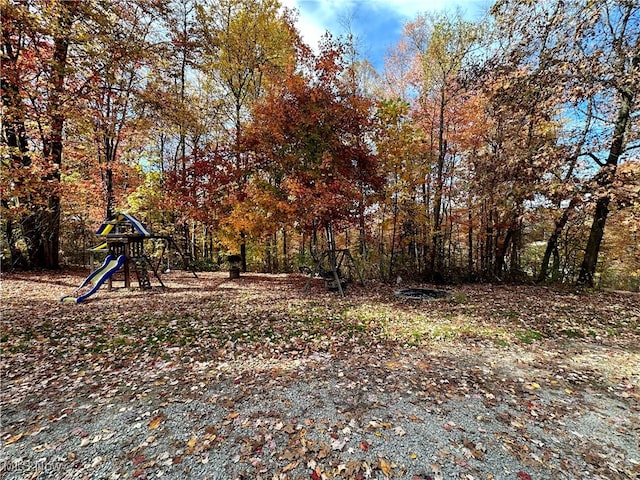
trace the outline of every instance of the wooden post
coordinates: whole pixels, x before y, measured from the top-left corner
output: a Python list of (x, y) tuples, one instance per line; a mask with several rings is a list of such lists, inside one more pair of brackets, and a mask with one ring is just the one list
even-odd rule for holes
[(124, 253), (125, 257), (124, 268), (124, 276), (125, 288), (131, 289), (130, 272), (130, 264), (129, 266), (130, 258), (130, 246), (128, 238), (124, 244)]

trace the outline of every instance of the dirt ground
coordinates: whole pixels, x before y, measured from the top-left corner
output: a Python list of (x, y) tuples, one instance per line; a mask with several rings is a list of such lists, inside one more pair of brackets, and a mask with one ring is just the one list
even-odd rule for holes
[(402, 299), (394, 293), (404, 287), (435, 288), (429, 285), (348, 285), (345, 298), (325, 290), (321, 281), (314, 279), (308, 292), (302, 291), (308, 279), (300, 275), (245, 274), (233, 281), (226, 272), (206, 273), (171, 272), (150, 291), (103, 288), (82, 305), (59, 302), (82, 282), (82, 271), (51, 274), (16, 273), (2, 276), (1, 377), (0, 478), (102, 479), (133, 478), (254, 479), (583, 479), (639, 479), (640, 473), (640, 295), (617, 292), (588, 292), (532, 286), (466, 285), (440, 287), (448, 296), (433, 300)]

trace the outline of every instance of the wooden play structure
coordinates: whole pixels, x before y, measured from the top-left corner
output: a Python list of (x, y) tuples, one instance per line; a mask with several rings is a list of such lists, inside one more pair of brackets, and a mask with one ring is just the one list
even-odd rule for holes
[[(140, 289), (145, 290), (151, 289), (150, 271), (162, 287), (166, 287), (158, 273), (164, 255), (167, 248), (172, 245), (182, 258), (188, 269), (189, 264), (180, 250), (170, 236), (161, 236), (153, 235), (142, 222), (130, 214), (120, 212), (108, 217), (96, 232), (104, 241), (90, 250), (93, 264), (93, 255), (99, 253), (105, 256), (102, 265), (91, 273), (73, 293), (64, 296), (59, 300), (69, 303), (81, 303), (96, 292), (106, 282), (110, 291), (113, 287), (113, 279), (116, 274), (122, 273), (125, 288), (130, 289), (132, 285), (132, 272), (135, 276)], [(162, 246), (160, 254), (155, 266), (145, 251), (145, 240), (154, 240)], [(191, 268), (193, 276), (197, 278), (195, 271)], [(169, 271), (167, 256), (167, 272)]]
[(108, 218), (100, 227), (96, 234), (104, 239), (102, 243), (90, 250), (92, 254), (99, 253), (104, 253), (105, 257), (101, 266), (95, 270), (69, 295), (63, 296), (60, 300), (67, 303), (81, 303), (97, 292), (104, 283), (108, 284), (109, 290), (112, 289), (113, 276), (123, 270), (125, 288), (131, 289), (131, 271), (135, 273), (140, 289), (147, 290), (151, 288), (149, 269), (153, 272), (159, 283), (164, 287), (163, 283), (158, 274), (157, 269), (146, 254), (144, 248), (144, 240), (154, 238), (145, 225), (132, 215), (124, 213), (118, 213)]
[[(109, 255), (115, 257), (124, 256), (124, 262), (122, 266), (125, 288), (131, 288), (132, 271), (135, 275), (140, 289), (147, 290), (151, 288), (150, 270), (163, 288), (164, 286), (157, 269), (145, 252), (144, 240), (159, 238), (151, 233), (142, 222), (130, 214), (120, 212), (113, 215), (103, 222), (96, 234), (104, 238), (104, 243), (94, 249), (106, 249)], [(108, 286), (111, 290), (113, 278), (109, 275)]]

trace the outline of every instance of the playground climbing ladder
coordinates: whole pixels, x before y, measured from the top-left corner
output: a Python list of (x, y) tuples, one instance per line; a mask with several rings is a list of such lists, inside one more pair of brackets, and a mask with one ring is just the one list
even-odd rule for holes
[(153, 266), (149, 258), (146, 255), (133, 257), (131, 258), (133, 267), (138, 280), (139, 285), (142, 290), (147, 290), (151, 289), (151, 283), (149, 273), (149, 268), (153, 271), (154, 275), (163, 288), (165, 286), (157, 272), (157, 268)]
[(148, 270), (147, 271), (146, 261), (144, 257), (131, 257), (133, 267), (138, 280), (139, 285), (142, 290), (147, 290), (151, 289), (151, 283)]

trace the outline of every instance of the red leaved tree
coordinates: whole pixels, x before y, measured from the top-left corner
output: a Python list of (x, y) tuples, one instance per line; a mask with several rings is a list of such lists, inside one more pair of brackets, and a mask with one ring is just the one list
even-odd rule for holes
[(258, 103), (253, 113), (253, 121), (247, 132), (247, 147), (253, 152), (265, 187), (272, 189), (279, 199), (289, 205), (287, 222), (307, 232), (323, 228), (330, 232), (334, 226), (357, 221), (363, 189), (375, 189), (380, 185), (380, 179), (376, 172), (376, 159), (367, 140), (372, 128), (371, 102), (353, 91), (344, 80), (345, 67), (342, 62), (342, 45), (326, 37), (317, 56), (305, 51), (303, 68), (290, 67), (283, 76), (281, 82), (274, 82), (268, 87), (266, 97)]

